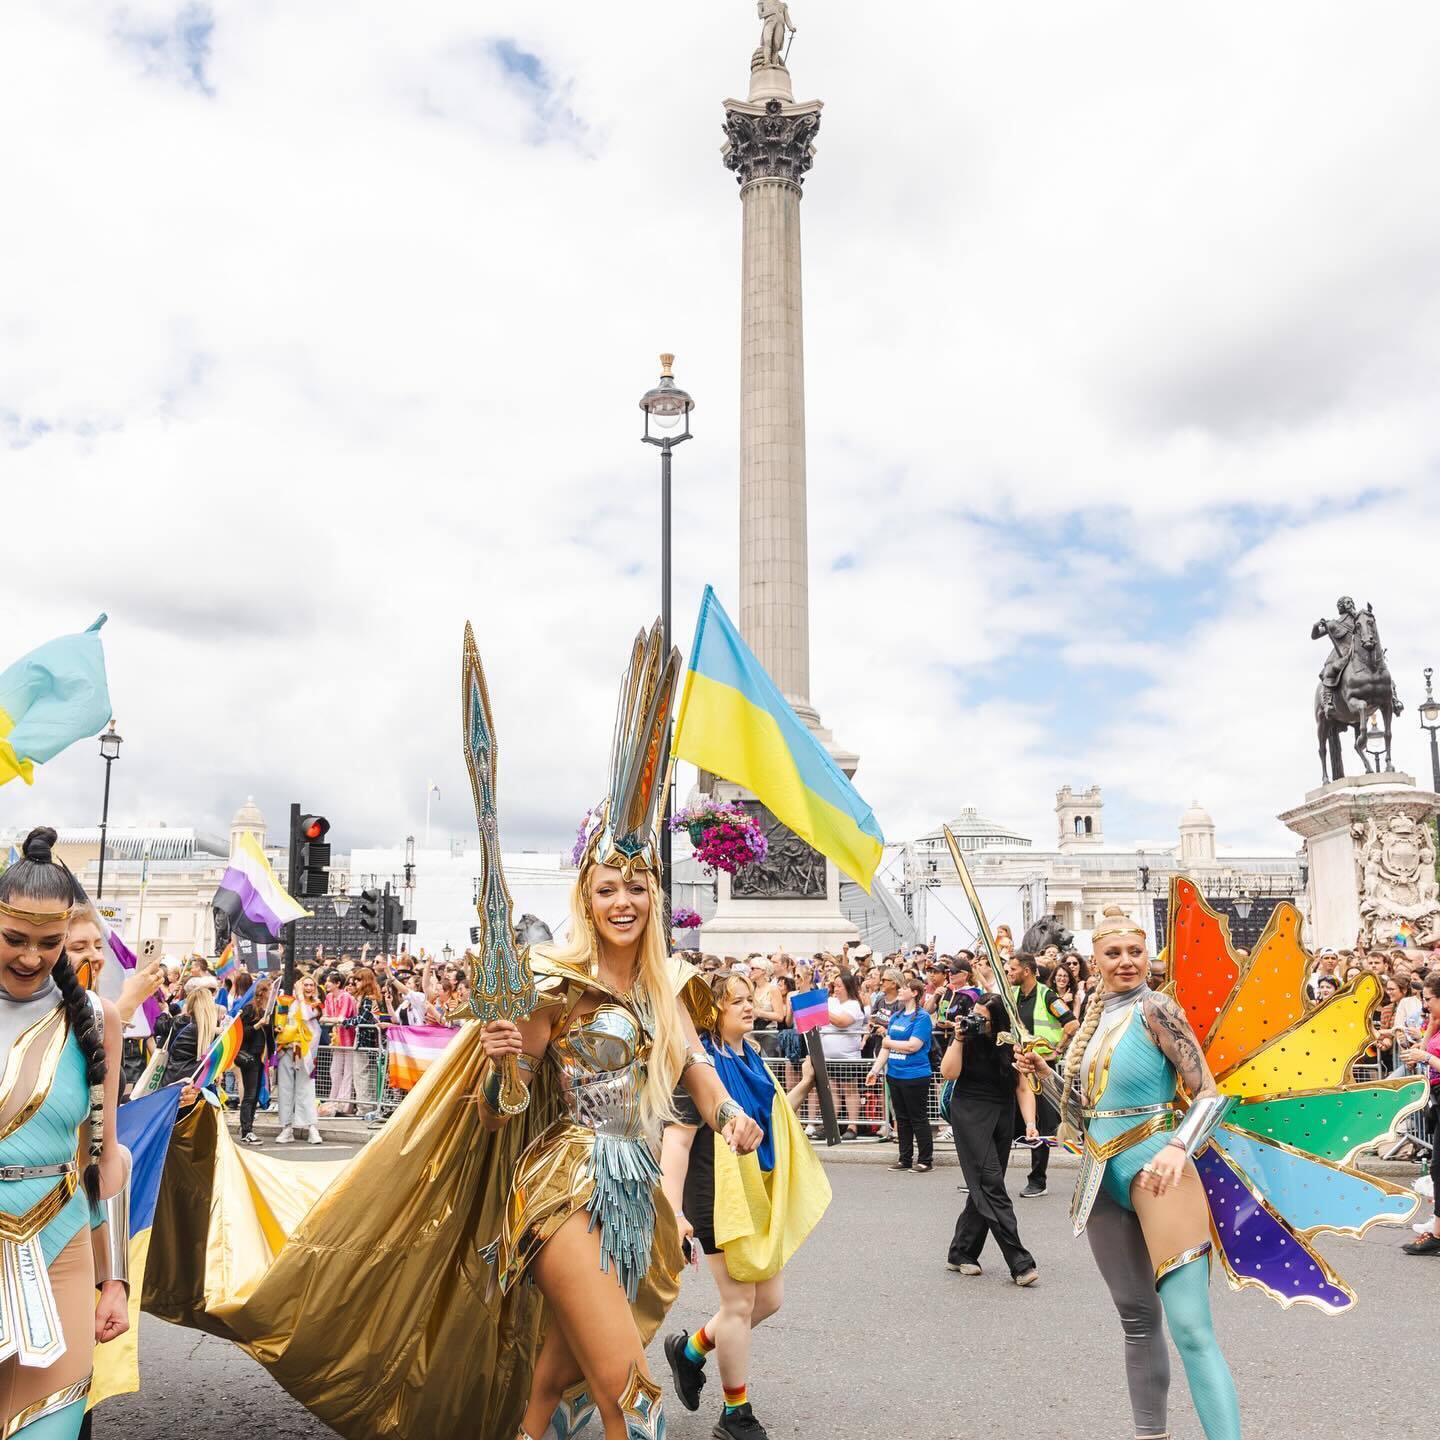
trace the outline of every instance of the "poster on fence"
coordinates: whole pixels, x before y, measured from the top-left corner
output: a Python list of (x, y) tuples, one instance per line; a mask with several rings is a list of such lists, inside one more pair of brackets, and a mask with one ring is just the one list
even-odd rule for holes
[(408, 1091), (414, 1087), (459, 1031), (451, 1028), (435, 1026), (416, 1027), (392, 1026), (386, 1031), (388, 1051), (387, 1082), (394, 1090)]

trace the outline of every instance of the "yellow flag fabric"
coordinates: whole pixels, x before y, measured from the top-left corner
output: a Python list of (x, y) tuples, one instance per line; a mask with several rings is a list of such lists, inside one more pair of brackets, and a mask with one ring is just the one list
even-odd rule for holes
[(772, 1132), (776, 1166), (768, 1173), (761, 1171), (757, 1155), (736, 1156), (718, 1133), (714, 1134), (715, 1162), (714, 1226), (716, 1242), (725, 1252), (727, 1270), (737, 1282), (754, 1283), (771, 1278), (789, 1261), (827, 1210), (833, 1193), (824, 1170), (792, 1109), (778, 1089), (772, 1106)]

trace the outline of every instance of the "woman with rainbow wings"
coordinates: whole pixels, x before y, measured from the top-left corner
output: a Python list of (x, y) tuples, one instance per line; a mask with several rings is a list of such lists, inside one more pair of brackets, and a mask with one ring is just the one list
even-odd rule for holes
[(1172, 881), (1167, 984), (1157, 992), (1148, 985), (1148, 944), (1140, 925), (1116, 907), (1108, 908), (1093, 932), (1094, 958), (1103, 979), (1059, 1074), (1038, 1056), (1022, 1062), (1054, 1092), (1078, 1141), (1082, 1164), (1071, 1211), (1076, 1233), (1084, 1231), (1121, 1317), (1136, 1437), (1167, 1437), (1169, 1366), (1161, 1320), (1170, 1327), (1207, 1440), (1235, 1440), (1241, 1433), (1239, 1398), (1210, 1321), (1209, 1262), (1217, 1258), (1233, 1288), (1255, 1286), (1286, 1307), (1304, 1303), (1338, 1314), (1356, 1299), (1310, 1243), (1322, 1232), (1359, 1236), (1374, 1224), (1406, 1222), (1417, 1204), (1413, 1193), (1353, 1168), (1354, 1156), (1423, 1102), (1423, 1080), (1355, 1083), (1352, 1067), (1372, 1042), (1369, 1017), (1378, 1002), (1378, 981), (1366, 974), (1307, 1014), (1303, 986), (1310, 959), (1299, 941), (1300, 916), (1289, 903), (1278, 906), (1252, 954), (1236, 957), (1225, 922), (1185, 879)]

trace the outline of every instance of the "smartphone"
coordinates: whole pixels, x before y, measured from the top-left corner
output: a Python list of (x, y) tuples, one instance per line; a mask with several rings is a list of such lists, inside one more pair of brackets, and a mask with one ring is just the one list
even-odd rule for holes
[(163, 943), (157, 938), (143, 940), (138, 958), (142, 964), (147, 965), (163, 959)]

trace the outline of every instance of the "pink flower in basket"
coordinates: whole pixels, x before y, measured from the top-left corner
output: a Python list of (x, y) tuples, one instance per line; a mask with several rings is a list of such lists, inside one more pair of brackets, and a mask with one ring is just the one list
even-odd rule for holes
[(747, 866), (763, 860), (768, 852), (768, 842), (760, 826), (744, 807), (736, 803), (721, 804), (710, 801), (703, 801), (676, 813), (670, 823), (672, 831), (686, 830), (691, 838), (695, 858), (711, 873), (721, 870), (733, 875)]
[(700, 927), (703, 922), (701, 916), (693, 910), (682, 907), (674, 911), (672, 917), (672, 925), (674, 929), (686, 930)]

